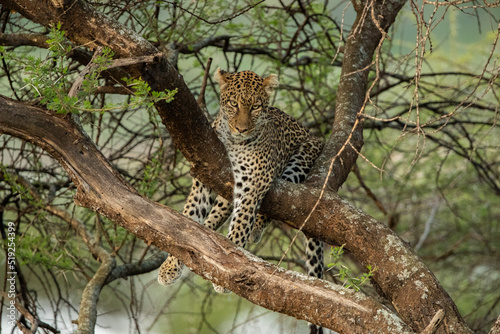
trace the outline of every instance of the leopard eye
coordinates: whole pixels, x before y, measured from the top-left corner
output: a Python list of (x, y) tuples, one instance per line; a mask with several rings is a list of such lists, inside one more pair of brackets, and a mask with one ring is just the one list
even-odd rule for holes
[(233, 107), (238, 107), (238, 102), (234, 100), (230, 100), (229, 103), (230, 106)]
[(258, 110), (263, 106), (259, 105), (252, 105), (251, 109), (254, 110)]

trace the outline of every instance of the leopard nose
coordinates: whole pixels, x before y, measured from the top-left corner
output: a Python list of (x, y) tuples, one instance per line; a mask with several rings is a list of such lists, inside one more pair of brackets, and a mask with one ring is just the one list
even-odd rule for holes
[(237, 125), (235, 126), (236, 130), (240, 133), (243, 133), (247, 131), (248, 130), (248, 126), (244, 125)]

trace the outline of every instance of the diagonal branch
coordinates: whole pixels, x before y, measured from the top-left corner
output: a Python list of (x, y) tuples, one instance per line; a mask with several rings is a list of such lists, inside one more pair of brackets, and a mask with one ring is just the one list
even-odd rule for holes
[[(356, 151), (360, 152), (363, 145), (363, 128), (359, 118), (367, 101), (368, 74), (372, 66), (375, 53), (380, 47), (384, 37), (383, 32), (391, 26), (406, 0), (379, 1), (375, 0), (365, 0), (363, 1), (352, 1), (356, 11), (357, 15), (344, 49), (344, 56), (340, 81), (338, 86), (334, 121), (332, 125), (332, 135), (326, 143), (323, 152), (312, 169), (307, 182), (316, 185), (321, 185), (326, 182), (327, 189), (335, 191), (343, 184), (354, 165), (358, 155)], [(331, 159), (339, 153), (339, 157), (330, 167)], [(371, 11), (371, 15), (366, 14)]]
[[(141, 196), (124, 181), (76, 124), (69, 118), (60, 117), (44, 110), (0, 97), (0, 131), (29, 141), (43, 148), (59, 161), (77, 186), (76, 203), (97, 211), (146, 241), (178, 257), (199, 275), (226, 287), (254, 303), (272, 310), (310, 321), (341, 332), (356, 332), (361, 325), (364, 329), (379, 328), (381, 333), (415, 333), (391, 312), (373, 299), (356, 292), (316, 279), (280, 268), (263, 261), (228, 241), (225, 237), (194, 222), (167, 207), (152, 202)], [(96, 319), (91, 306), (113, 267), (113, 258), (108, 256), (86, 288), (80, 309), (80, 318)]]

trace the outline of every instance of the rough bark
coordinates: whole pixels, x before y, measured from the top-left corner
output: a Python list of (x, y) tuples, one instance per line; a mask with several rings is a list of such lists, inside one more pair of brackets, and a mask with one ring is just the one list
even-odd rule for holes
[[(404, 242), (382, 224), (351, 206), (334, 193), (326, 192), (304, 229), (305, 233), (330, 243), (344, 243), (360, 262), (377, 267), (374, 279), (390, 302), (394, 305), (403, 320), (417, 330), (423, 330), (438, 309), (444, 309), (446, 313), (443, 328), (453, 328), (454, 333), (469, 332), (451, 300), (432, 274)], [(155, 90), (178, 88), (179, 93), (171, 104), (158, 104), (157, 109), (177, 146), (194, 166), (195, 173), (204, 182), (226, 196), (231, 196), (231, 177), (225, 152), (180, 76), (166, 60), (159, 63), (129, 69), (136, 73), (141, 73)], [(206, 258), (188, 243), (182, 246), (183, 235), (168, 234), (162, 224), (151, 227), (144, 222), (151, 212), (143, 209), (152, 205), (141, 202), (130, 216), (121, 211), (130, 208), (130, 203), (109, 216), (116, 223), (125, 224), (130, 220), (140, 221), (142, 225), (128, 225), (132, 232), (149, 241), (153, 240), (158, 247), (168, 250), (193, 267), (194, 271), (205, 277), (200, 267), (217, 268), (210, 277), (242, 296), (249, 286), (243, 282), (258, 282), (252, 277), (261, 277), (258, 270), (243, 279), (231, 269), (234, 263), (242, 263), (235, 259), (236, 252), (232, 250), (214, 260)], [(92, 20), (96, 12), (77, 0), (64, 10), (49, 11), (54, 18), (41, 20), (29, 1), (5, 1), (36, 22), (55, 22), (55, 18), (64, 22), (70, 17), (76, 21), (62, 28), (72, 31), (68, 36), (76, 41), (91, 40), (97, 45), (113, 47), (123, 56), (139, 55), (141, 49), (146, 55), (157, 52), (145, 46), (144, 40), (125, 29), (127, 37), (119, 40), (130, 47), (116, 46), (105, 34), (95, 34), (92, 27), (77, 23), (82, 20)], [(264, 212), (295, 227), (300, 227), (318, 198), (320, 189), (309, 185), (293, 185), (278, 181), (266, 198)], [(340, 98), (346, 102), (337, 108), (345, 108), (345, 119), (338, 122), (343, 138), (331, 139), (325, 155), (320, 160), (316, 175), (326, 177), (327, 156), (336, 153), (346, 142), (354, 123), (366, 90), (366, 70), (359, 78), (355, 75), (344, 75), (345, 85), (352, 84), (353, 94), (358, 99), (352, 109), (348, 104), (348, 90)], [(67, 168), (79, 189), (77, 200), (95, 210), (107, 210), (102, 199), (114, 191), (108, 190), (87, 194), (88, 182), (94, 176), (81, 173), (81, 167), (62, 157), (62, 152), (55, 150), (40, 137), (32, 139), (51, 153), (61, 162), (69, 164)], [(338, 159), (331, 189), (336, 189), (335, 182), (339, 182), (350, 171), (348, 160), (356, 157), (346, 150), (350, 157)], [(168, 228), (169, 234), (173, 228), (195, 230), (211, 240), (215, 237), (207, 231), (200, 230), (172, 213), (167, 217), (176, 223)], [(401, 1), (385, 2), (385, 10), (395, 17)], [(362, 145), (361, 129), (357, 129), (353, 135), (353, 145)], [(100, 30), (117, 30), (117, 23), (107, 26), (99, 26)], [(361, 7), (370, 10), (372, 2), (357, 4), (358, 13)], [(77, 6), (81, 6), (78, 18), (70, 13)], [(267, 303), (255, 297), (244, 297), (257, 303)], [(272, 309), (279, 310), (283, 301), (276, 301)], [(125, 184), (120, 191), (136, 193)], [(14, 135), (12, 124), (3, 128)], [(316, 323), (332, 329), (318, 318)], [(118, 204), (111, 201), (105, 205), (114, 207)], [(351, 53), (361, 53), (359, 49), (347, 50)], [(167, 219), (164, 213), (160, 213), (158, 218)], [(295, 203), (293, 211), (287, 203)], [(365, 46), (353, 43), (352, 48)], [(343, 73), (352, 73), (352, 69), (346, 69)], [(115, 179), (120, 177), (111, 169)], [(369, 54), (363, 61), (372, 58)], [(284, 292), (281, 286), (276, 291)], [(364, 27), (357, 33), (362, 35)], [(53, 5), (47, 1), (46, 6)], [(287, 297), (287, 303), (292, 301)]]
[[(167, 207), (152, 202), (141, 196), (122, 179), (83, 132), (70, 119), (55, 115), (45, 110), (25, 105), (0, 97), (0, 132), (19, 137), (43, 148), (60, 162), (77, 186), (76, 203), (101, 213), (147, 242), (170, 252), (181, 259), (198, 275), (222, 285), (258, 305), (344, 333), (358, 333), (377, 328), (380, 333), (414, 333), (414, 331), (389, 310), (371, 298), (336, 285), (272, 265), (235, 246), (224, 237), (190, 220)], [(106, 278), (113, 268), (113, 259), (108, 256), (86, 289), (91, 296), (84, 299), (93, 305)], [(95, 319), (91, 305), (82, 304), (80, 312), (90, 318)]]
[(100, 257), (101, 264), (92, 278), (86, 285), (81, 297), (80, 307), (78, 315), (78, 327), (75, 334), (84, 334), (93, 333), (94, 331), (97, 320), (97, 305), (101, 291), (104, 286), (109, 275), (116, 266), (116, 262), (114, 256), (110, 255), (106, 252)]
[(334, 121), (332, 125), (332, 135), (328, 140), (321, 155), (318, 159), (308, 178), (307, 182), (318, 186), (326, 183), (326, 188), (335, 192), (344, 183), (355, 163), (359, 152), (363, 145), (363, 131), (361, 114), (366, 103), (368, 75), (372, 68), (374, 55), (381, 42), (386, 30), (391, 26), (406, 0), (395, 0), (391, 1), (353, 1), (357, 16), (345, 45), (340, 81), (338, 86)]
[[(231, 244), (222, 237), (192, 222), (175, 212), (140, 197), (135, 190), (129, 187), (96, 149), (90, 139), (81, 134), (77, 127), (69, 121), (55, 116), (36, 108), (25, 106), (19, 103), (0, 99), (0, 131), (32, 142), (48, 151), (65, 167), (78, 189), (75, 199), (78, 203), (101, 213), (143, 239), (179, 257), (196, 273), (227, 287), (236, 293), (261, 306), (343, 332), (350, 332), (350, 328), (361, 320), (347, 324), (344, 318), (354, 310), (341, 311), (343, 302), (338, 302), (338, 294), (328, 293), (328, 283), (318, 283), (301, 275), (288, 272), (281, 275), (280, 269), (259, 260)], [(459, 328), (461, 323), (453, 303), (439, 285), (432, 275), (416, 256), (387, 228), (346, 203), (333, 193), (327, 193), (311, 221), (317, 222), (317, 226), (307, 226), (306, 231), (319, 236), (324, 240), (331, 243), (338, 241), (357, 246), (350, 250), (357, 256), (378, 268), (375, 279), (385, 291), (392, 292), (388, 297), (403, 316), (424, 328), (438, 307), (447, 311), (449, 321)], [(319, 190), (301, 184), (286, 192), (289, 185), (284, 183), (276, 188), (285, 190), (280, 196), (283, 203), (295, 203), (293, 219), (301, 221), (316, 200)], [(395, 329), (389, 326), (385, 323), (369, 323), (365, 320), (366, 328)], [(370, 311), (386, 314), (386, 310), (370, 300)], [(289, 204), (282, 204), (275, 212), (289, 211)], [(304, 300), (310, 300), (312, 308), (303, 308)], [(314, 288), (301, 286), (307, 284), (306, 280), (313, 282)], [(373, 318), (373, 314), (364, 313), (366, 317)], [(373, 240), (378, 240), (377, 246), (373, 244)]]
[[(333, 192), (326, 192), (302, 231), (307, 235), (316, 237), (330, 244), (343, 244), (364, 266), (369, 265), (377, 269), (374, 275), (373, 279), (383, 292), (384, 296), (392, 303), (402, 319), (416, 330), (420, 331), (424, 329), (437, 311), (441, 309), (445, 311), (448, 324), (453, 324), (455, 333), (470, 333), (454, 303), (432, 273), (408, 245), (386, 226), (360, 210), (356, 209)], [(283, 219), (283, 212), (289, 211), (287, 218), (293, 221), (288, 221), (291, 226), (297, 227), (301, 225), (318, 199), (321, 190), (305, 184), (292, 186), (281, 180), (276, 188), (279, 192), (279, 201), (266, 202), (264, 211), (276, 213), (270, 217), (277, 219)]]

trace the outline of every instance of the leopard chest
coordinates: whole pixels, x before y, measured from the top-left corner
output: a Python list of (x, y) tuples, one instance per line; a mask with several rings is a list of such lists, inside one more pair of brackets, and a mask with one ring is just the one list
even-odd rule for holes
[(239, 143), (231, 145), (226, 147), (232, 166), (235, 182), (249, 183), (252, 186), (262, 186), (263, 183), (269, 183), (273, 180), (281, 175), (291, 154), (290, 147), (277, 138), (270, 138), (262, 135), (258, 140)]

